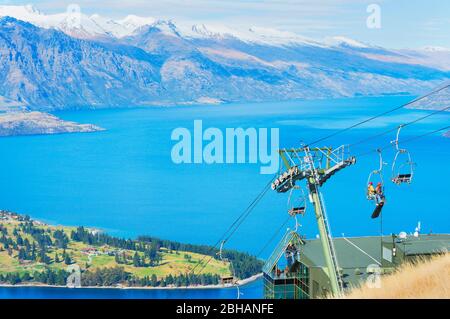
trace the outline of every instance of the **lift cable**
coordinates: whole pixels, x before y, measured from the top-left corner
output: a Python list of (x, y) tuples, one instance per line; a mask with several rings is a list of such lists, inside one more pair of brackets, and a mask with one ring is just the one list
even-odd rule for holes
[(282, 229), (284, 228), (291, 218), (291, 216), (288, 216), (288, 217), (282, 224), (274, 233), (271, 238), (267, 241), (261, 249), (256, 256), (258, 259), (261, 255), (269, 245), (277, 236)]
[[(228, 236), (227, 237), (225, 233), (218, 242), (212, 249), (216, 248), (219, 243), (223, 246), (231, 237), (237, 230), (239, 227), (243, 222), (249, 215), (269, 189), (271, 187), (266, 187), (263, 191), (252, 204), (253, 204), (246, 213), (246, 215), (241, 218), (237, 224), (235, 220), (235, 223), (236, 225)], [(214, 257), (214, 255), (210, 255), (209, 259), (204, 263), (202, 267), (198, 273), (201, 273), (203, 270), (209, 263)], [(201, 264), (204, 259), (207, 256), (205, 255), (203, 259), (197, 265)], [(194, 267), (193, 272), (195, 268), (196, 267)]]
[[(240, 221), (246, 218), (256, 205), (262, 197), (264, 193), (265, 194), (273, 179), (273, 177), (270, 181), (256, 197), (248, 206), (235, 220), (223, 234), (215, 244), (210, 248), (209, 253), (213, 252), (217, 247), (218, 245), (223, 243), (224, 241), (229, 239), (225, 239), (228, 233), (236, 228), (236, 226), (241, 224)], [(194, 273), (195, 269), (202, 263), (207, 256), (206, 254), (192, 270), (192, 273)], [(207, 261), (209, 262), (212, 258), (212, 257)], [(202, 269), (203, 270), (204, 266)]]
[[(280, 232), (286, 225), (289, 221), (291, 217), (289, 216), (282, 224), (274, 233), (271, 238), (267, 241), (261, 249), (256, 256), (258, 259), (261, 255), (270, 244), (277, 236)], [(406, 143), (438, 132), (445, 130), (450, 129), (450, 125), (442, 128), (435, 130), (416, 136), (410, 138), (403, 141), (402, 142), (402, 143)], [(443, 111), (449, 108), (448, 106), (447, 108), (437, 111), (426, 116), (422, 118), (406, 123), (404, 126), (412, 124), (432, 115)], [(376, 151), (377, 152), (387, 148), (391, 147), (391, 143), (382, 148), (365, 153), (357, 156), (358, 157), (364, 156)], [(392, 129), (388, 131), (393, 131), (397, 130), (398, 126), (393, 129)], [(382, 133), (386, 135), (387, 132)]]
[(310, 146), (318, 143), (335, 136), (350, 130), (359, 126), (366, 123), (396, 111), (405, 107), (412, 104), (422, 100), (430, 96), (450, 87), (450, 83), (440, 88), (434, 90), (425, 95), (419, 97), (413, 100), (394, 108), (376, 115), (345, 128), (334, 132), (328, 135), (307, 144), (305, 146)]
[[(423, 134), (411, 137), (402, 141), (402, 144), (410, 142), (414, 140), (422, 138), (426, 136), (434, 134), (441, 131), (448, 130), (450, 129), (450, 126), (445, 126), (447, 127), (442, 127), (442, 128), (427, 132)], [(356, 157), (362, 157), (373, 153), (378, 151), (378, 149), (380, 150), (384, 150), (389, 148), (393, 146), (392, 145), (391, 143), (375, 150), (372, 150), (356, 155)]]
[[(250, 214), (269, 189), (274, 177), (272, 177), (268, 183), (244, 211), (238, 217), (230, 226), (216, 243), (211, 247), (210, 252), (217, 248), (218, 244), (223, 244), (230, 239)], [(391, 113), (428, 97), (450, 87), (450, 83), (427, 94), (417, 98), (409, 102), (392, 109), (379, 114), (340, 130), (307, 144), (308, 146), (313, 145), (347, 131), (380, 117)], [(444, 111), (450, 108), (450, 107), (446, 107), (446, 108), (436, 111), (425, 116), (402, 125), (404, 126), (412, 124), (436, 114)], [(282, 225), (258, 254), (258, 256), (262, 253), (279, 232), (286, 224), (289, 220), (289, 217)], [(418, 136), (403, 141), (403, 143), (435, 133), (449, 128), (449, 126)], [(371, 137), (369, 139), (384, 135), (398, 128), (399, 127), (394, 128)], [(197, 267), (202, 264), (202, 263), (207, 256), (206, 254), (192, 270), (191, 273), (194, 273)], [(199, 273), (205, 268), (214, 257), (212, 254), (206, 263), (204, 263)], [(358, 156), (363, 156), (371, 153), (374, 151), (371, 151)], [(353, 146), (361, 143), (364, 141), (360, 141), (352, 144)], [(388, 148), (388, 146), (381, 148), (382, 149)]]
[(268, 191), (271, 188), (267, 186), (262, 194), (255, 203), (251, 209), (247, 212), (246, 216), (243, 217), (232, 231), (224, 240), (224, 242), (227, 242), (233, 235), (238, 229), (240, 226), (249, 215), (259, 202), (264, 196)]
[[(222, 235), (218, 241), (211, 247), (208, 253), (212, 253), (219, 245), (224, 243), (230, 239), (230, 238), (237, 230), (244, 221), (250, 214), (259, 202), (267, 192), (269, 190), (275, 176), (274, 174), (262, 190), (255, 198), (247, 207), (234, 221)], [(194, 273), (197, 267), (202, 264), (205, 259), (208, 255), (204, 255), (202, 259), (197, 263), (191, 271), (191, 273)], [(203, 266), (200, 271), (201, 272), (212, 259), (214, 255), (211, 255), (207, 262)]]
[[(349, 147), (352, 147), (361, 144), (365, 142), (387, 134), (397, 130), (399, 126), (397, 126), (392, 128), (372, 136), (363, 139), (351, 144), (349, 144)], [(447, 107), (437, 110), (424, 116), (411, 121), (400, 125), (403, 127), (407, 126), (418, 122), (435, 115), (450, 109), (450, 106), (447, 106)]]
[(450, 129), (450, 126), (446, 126), (439, 129), (428, 132), (420, 135), (414, 136), (410, 138), (403, 140), (402, 143), (405, 143), (410, 142), (417, 139), (436, 133), (441, 131)]

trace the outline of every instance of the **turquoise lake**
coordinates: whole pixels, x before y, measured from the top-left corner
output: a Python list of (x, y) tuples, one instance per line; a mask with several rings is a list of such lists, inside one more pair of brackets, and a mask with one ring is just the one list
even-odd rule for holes
[[(62, 119), (95, 124), (107, 129), (101, 132), (0, 138), (1, 169), (0, 208), (15, 211), (52, 224), (82, 225), (100, 228), (113, 235), (128, 237), (146, 235), (199, 244), (214, 244), (231, 223), (265, 186), (271, 176), (259, 174), (260, 164), (174, 164), (171, 159), (171, 149), (175, 142), (170, 139), (172, 130), (178, 127), (192, 129), (194, 119), (203, 120), (203, 126), (221, 128), (253, 127), (280, 128), (280, 147), (300, 146), (300, 142), (309, 142), (411, 100), (409, 96), (383, 97), (210, 106), (187, 106), (183, 107), (116, 109), (55, 113)], [(398, 186), (390, 183), (390, 165), (394, 156), (393, 146), (384, 152), (386, 191), (387, 200), (383, 213), (383, 233), (413, 232), (417, 222), (421, 220), (423, 232), (450, 233), (448, 191), (450, 139), (442, 137), (442, 132), (401, 145), (409, 150), (416, 165), (413, 184)], [(338, 173), (322, 188), (333, 235), (360, 236), (379, 235), (380, 221), (369, 219), (373, 206), (365, 198), (366, 181), (371, 170), (377, 169), (378, 161), (376, 153), (357, 158), (357, 164)], [(78, 290), (41, 288), (0, 288), (0, 298), (72, 298), (235, 298), (236, 289), (155, 291), (98, 289)], [(228, 243), (227, 247), (258, 254), (263, 246), (287, 217), (287, 195), (269, 192)], [(336, 147), (344, 144), (349, 144), (397, 125), (425, 115), (428, 111), (406, 109), (398, 111), (325, 141), (323, 145)], [(400, 141), (446, 126), (450, 122), (449, 114), (442, 113), (402, 129)], [(396, 137), (393, 132), (352, 148), (352, 154), (360, 154), (386, 145)], [(300, 232), (310, 238), (318, 233), (313, 212), (310, 206), (301, 221)], [(243, 289), (245, 299), (262, 297), (261, 282), (256, 282)], [(260, 255), (267, 258), (275, 241)], [(276, 237), (282, 237), (285, 228)], [(287, 227), (295, 226), (292, 221)]]

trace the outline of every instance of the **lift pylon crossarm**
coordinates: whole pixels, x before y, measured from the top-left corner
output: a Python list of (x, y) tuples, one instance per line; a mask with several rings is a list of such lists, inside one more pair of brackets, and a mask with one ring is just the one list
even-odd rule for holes
[(356, 163), (356, 158), (354, 157), (350, 157), (350, 158), (343, 161), (324, 171), (319, 180), (319, 185), (321, 186), (332, 176), (339, 171), (347, 167)]
[[(272, 189), (277, 191), (279, 193), (285, 193), (295, 186), (296, 182), (312, 176), (316, 178), (317, 183), (321, 186), (335, 173), (348, 166), (356, 163), (356, 158), (354, 157), (344, 158), (344, 153), (340, 154), (344, 148), (341, 147), (333, 151), (332, 147), (323, 147), (321, 148), (312, 148), (284, 149), (279, 151), (286, 170), (278, 176), (272, 184)], [(306, 150), (308, 155), (302, 157), (298, 155), (305, 152)], [(310, 169), (314, 165), (314, 172)]]
[(284, 173), (280, 174), (271, 185), (272, 189), (275, 190), (280, 193), (283, 193), (288, 191), (294, 187), (296, 181), (303, 179), (306, 177), (305, 172), (300, 170), (297, 166), (292, 166), (286, 170)]

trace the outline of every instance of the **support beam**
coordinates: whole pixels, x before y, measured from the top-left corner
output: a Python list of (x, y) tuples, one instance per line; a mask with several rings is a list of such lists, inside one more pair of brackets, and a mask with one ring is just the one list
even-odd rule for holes
[(318, 226), (321, 243), (330, 281), (331, 289), (334, 296), (339, 296), (341, 293), (341, 288), (339, 271), (335, 254), (332, 247), (331, 236), (329, 236), (329, 231), (327, 226), (326, 217), (323, 205), (319, 195), (319, 190), (313, 178), (308, 178), (308, 184), (311, 196), (314, 204), (315, 214)]
[[(313, 203), (323, 252), (331, 287), (331, 291), (334, 296), (341, 296), (343, 288), (343, 282), (340, 273), (336, 252), (334, 246), (324, 203), (320, 193), (320, 187), (336, 173), (345, 168), (356, 163), (356, 158), (346, 156), (347, 146), (343, 145), (334, 150), (330, 147), (313, 148), (305, 147), (280, 150), (279, 152), (286, 169), (275, 181), (272, 185), (272, 189), (280, 193), (284, 193), (295, 187), (295, 183), (305, 180), (308, 187), (310, 196)], [(305, 156), (299, 156), (302, 152)]]

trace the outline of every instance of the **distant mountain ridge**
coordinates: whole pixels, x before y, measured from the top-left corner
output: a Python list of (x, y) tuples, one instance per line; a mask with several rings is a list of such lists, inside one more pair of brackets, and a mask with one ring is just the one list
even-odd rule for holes
[(443, 110), (450, 107), (450, 81), (441, 86), (439, 91), (431, 95), (409, 105), (410, 108), (418, 109), (433, 110)]
[(254, 27), (247, 30), (235, 30), (224, 26), (184, 25), (171, 21), (131, 16), (121, 20), (113, 20), (94, 15), (89, 17), (81, 15), (81, 26), (74, 27), (67, 23), (67, 14), (52, 15), (48, 16), (31, 7), (0, 6), (0, 16), (8, 14), (16, 17), (0, 17), (0, 80), (5, 84), (0, 87), (0, 100), (15, 101), (30, 110), (44, 110), (181, 104), (279, 100), (303, 98), (322, 98), (388, 94), (421, 94), (450, 78), (450, 51), (440, 48), (429, 48), (421, 50), (391, 50), (366, 44), (343, 37), (335, 37), (319, 42), (288, 32)]
[(74, 122), (62, 120), (50, 114), (35, 111), (33, 112), (14, 112), (0, 113), (0, 137), (10, 136), (25, 135), (57, 134), (81, 132), (94, 132), (104, 130), (101, 128), (91, 124), (79, 124)]

